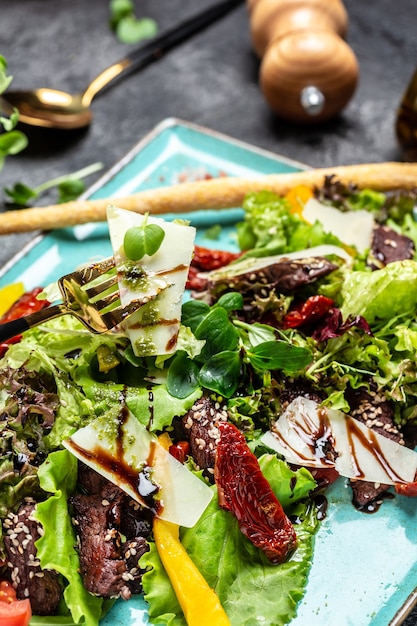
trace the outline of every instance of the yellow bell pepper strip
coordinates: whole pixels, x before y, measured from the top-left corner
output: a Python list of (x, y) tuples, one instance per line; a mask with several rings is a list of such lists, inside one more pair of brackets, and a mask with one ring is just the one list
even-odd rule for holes
[(206, 581), (186, 552), (179, 539), (179, 527), (175, 524), (156, 518), (154, 518), (153, 530), (156, 547), (166, 572), (170, 580), (185, 617), (188, 626), (230, 626), (230, 622), (216, 594)]
[(288, 192), (285, 196), (285, 198), (288, 202), (290, 206), (290, 212), (302, 216), (304, 206), (309, 199), (313, 197), (313, 192), (311, 188), (305, 185), (297, 185)]
[(19, 297), (23, 295), (24, 291), (23, 283), (14, 283), (6, 286), (0, 289), (0, 316), (7, 312), (12, 305), (17, 301)]

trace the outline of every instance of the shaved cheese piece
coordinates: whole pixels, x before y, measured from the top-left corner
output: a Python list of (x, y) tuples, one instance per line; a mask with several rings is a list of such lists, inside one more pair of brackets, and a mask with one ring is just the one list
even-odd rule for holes
[[(156, 253), (150, 256), (146, 255), (139, 261), (132, 261), (126, 257), (123, 245), (126, 231), (133, 227), (141, 226), (146, 216), (110, 205), (107, 211), (107, 217), (114, 256), (119, 275), (119, 284), (120, 298), (123, 305), (127, 305), (133, 300), (141, 298), (149, 291), (155, 291), (155, 286), (159, 286), (159, 295), (127, 319), (123, 327), (131, 342), (133, 350), (136, 356), (162, 355), (172, 353), (176, 346), (180, 324), (182, 300), (194, 247), (195, 229), (185, 223), (167, 222), (160, 218), (147, 216), (147, 224), (156, 224), (164, 230), (165, 236), (160, 247)], [(130, 280), (129, 277), (135, 269), (144, 275), (139, 281)]]
[(80, 460), (119, 487), (140, 504), (152, 509), (160, 518), (185, 527), (193, 527), (211, 500), (213, 493), (209, 487), (172, 456), (144, 426), (126, 409), (124, 413), (116, 419), (114, 423), (103, 425), (102, 420), (97, 420), (85, 427), (78, 430), (68, 439), (63, 442), (64, 446)]
[(288, 462), (315, 468), (335, 468), (340, 475), (357, 480), (364, 480), (384, 484), (406, 483), (414, 481), (417, 468), (417, 453), (372, 430), (357, 420), (339, 411), (326, 408), (307, 398), (298, 397), (288, 407), (275, 423), (270, 431), (264, 434), (262, 438), (263, 443), (281, 454)]
[(339, 238), (341, 242), (350, 246), (355, 246), (359, 253), (363, 253), (371, 246), (373, 230), (375, 224), (371, 212), (364, 210), (359, 210), (343, 212), (330, 206), (322, 204), (314, 198), (310, 198), (304, 205), (302, 215), (305, 220), (311, 224), (313, 224), (317, 221), (321, 223), (326, 233), (331, 233)]
[(234, 262), (224, 267), (205, 273), (201, 273), (202, 276), (214, 281), (226, 278), (231, 278), (251, 271), (255, 272), (269, 266), (285, 260), (298, 259), (304, 259), (330, 256), (335, 255), (350, 264), (353, 260), (352, 256), (342, 248), (338, 246), (329, 244), (324, 244), (317, 246), (284, 254), (262, 257), (249, 257), (241, 261)]

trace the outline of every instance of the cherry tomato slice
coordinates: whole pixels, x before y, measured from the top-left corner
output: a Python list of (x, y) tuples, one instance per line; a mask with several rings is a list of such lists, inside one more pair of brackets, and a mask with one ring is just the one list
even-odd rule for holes
[(9, 603), (16, 600), (16, 592), (11, 583), (6, 580), (2, 580), (4, 581), (0, 581), (0, 602), (4, 602)]
[(396, 483), (395, 485), (395, 489), (396, 493), (409, 497), (417, 497), (417, 481), (413, 481), (415, 482), (407, 483)]
[(30, 602), (28, 599), (20, 600), (16, 600), (16, 593), (10, 582), (6, 581), (0, 581), (0, 626), (28, 626), (32, 615)]

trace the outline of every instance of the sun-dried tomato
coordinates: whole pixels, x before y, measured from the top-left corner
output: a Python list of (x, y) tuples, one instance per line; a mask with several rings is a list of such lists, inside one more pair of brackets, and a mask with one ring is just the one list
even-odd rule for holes
[(305, 301), (295, 306), (284, 316), (282, 324), (283, 328), (287, 329), (292, 328), (297, 328), (305, 324), (309, 324), (315, 322), (327, 314), (334, 305), (334, 301), (327, 297), (320, 295), (316, 295), (310, 297)]
[(204, 277), (199, 275), (201, 272), (205, 272), (217, 269), (226, 265), (237, 259), (242, 254), (225, 251), (208, 249), (200, 246), (195, 246), (193, 258), (189, 270), (186, 286), (186, 288), (195, 291), (203, 291), (207, 285), (207, 281)]
[(237, 519), (240, 530), (254, 545), (262, 550), (270, 561), (274, 563), (281, 563), (296, 548), (297, 538), (293, 525), (285, 513), (281, 505), (261, 471), (258, 461), (247, 445), (245, 438), (235, 426), (227, 422), (219, 422), (220, 438), (216, 451), (215, 472), (215, 479), (218, 489), (219, 506), (230, 511)]
[(203, 291), (207, 286), (207, 279), (201, 276), (201, 271), (197, 268), (190, 266), (189, 270), (186, 284), (186, 288), (195, 291)]
[(180, 441), (171, 445), (169, 448), (169, 453), (176, 458), (179, 462), (184, 463), (187, 457), (190, 453), (190, 443), (187, 441)]
[[(42, 291), (42, 288), (37, 287), (23, 294), (8, 310), (0, 319), (0, 323), (6, 323), (38, 311), (46, 307), (50, 304), (47, 300), (41, 300), (37, 299), (37, 295)], [(10, 344), (16, 343), (20, 341), (22, 335), (18, 335), (1, 343), (0, 344), (0, 357), (4, 355)]]
[(210, 271), (227, 265), (241, 256), (241, 253), (235, 253), (227, 251), (215, 250), (195, 245), (193, 258), (190, 264), (201, 271)]

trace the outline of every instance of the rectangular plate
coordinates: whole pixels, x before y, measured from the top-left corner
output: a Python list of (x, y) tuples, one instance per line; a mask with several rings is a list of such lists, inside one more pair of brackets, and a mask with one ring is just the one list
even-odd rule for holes
[[(344, 480), (340, 479), (327, 491), (328, 505), (326, 518), (322, 522), (316, 538), (314, 556), (305, 596), (299, 605), (297, 617), (291, 621), (291, 626), (387, 626), (399, 626), (416, 603), (417, 561), (417, 508), (415, 499), (397, 496), (385, 501), (377, 513), (370, 515), (359, 512), (352, 506), (350, 491)], [(181, 182), (222, 175), (252, 177), (258, 174), (281, 173), (306, 169), (305, 165), (259, 149), (204, 128), (175, 119), (168, 119), (160, 124), (84, 195), (90, 198), (109, 198)], [(11, 260), (0, 272), (0, 286), (21, 280), (27, 289), (47, 284), (75, 268), (78, 264), (111, 254), (107, 224), (87, 224), (73, 228), (57, 230), (35, 238), (22, 252)], [(186, 215), (198, 228), (198, 243), (203, 246), (235, 250), (234, 223), (243, 216), (240, 208), (223, 211), (201, 211)], [(126, 602), (118, 601), (103, 622), (102, 626), (140, 626), (148, 624), (146, 605), (141, 596)], [(223, 225), (221, 238), (212, 242), (205, 237), (206, 228), (219, 223)]]

